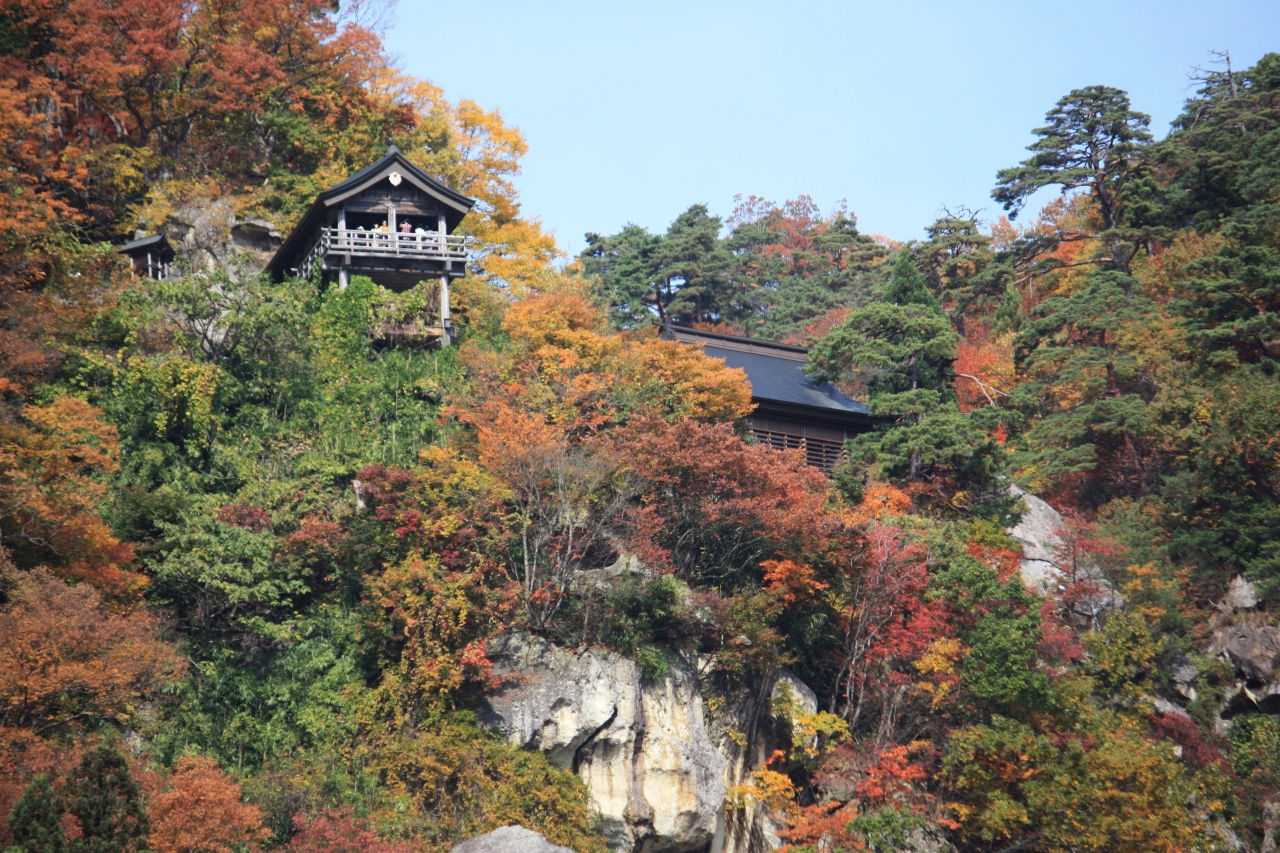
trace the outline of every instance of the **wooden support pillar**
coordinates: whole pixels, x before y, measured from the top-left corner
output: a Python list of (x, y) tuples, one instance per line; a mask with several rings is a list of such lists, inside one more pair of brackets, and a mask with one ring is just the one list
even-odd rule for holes
[(449, 300), (449, 277), (446, 275), (441, 277), (440, 282), (440, 306), (442, 333), (441, 346), (450, 346), (451, 324), (451, 320)]
[[(347, 231), (346, 212), (346, 205), (344, 202), (339, 209), (337, 223), (339, 231), (339, 236), (344, 245), (349, 245), (349, 239), (343, 232)], [(347, 269), (350, 265), (351, 261), (351, 255), (346, 253), (343, 257), (339, 272), (339, 289), (345, 289), (347, 285)]]

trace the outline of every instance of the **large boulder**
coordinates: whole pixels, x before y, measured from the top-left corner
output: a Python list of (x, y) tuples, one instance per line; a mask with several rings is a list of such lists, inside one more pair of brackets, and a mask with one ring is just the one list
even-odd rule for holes
[(1120, 597), (1112, 588), (1099, 566), (1092, 563), (1070, 567), (1062, 557), (1065, 520), (1053, 507), (1040, 498), (1013, 485), (1010, 492), (1023, 500), (1025, 509), (1018, 523), (1006, 532), (1021, 545), (1020, 573), (1027, 588), (1037, 594), (1051, 596), (1059, 592), (1067, 583), (1090, 584), (1094, 591), (1076, 598), (1077, 615), (1096, 623), (1101, 613), (1121, 603)]
[(781, 743), (767, 709), (768, 699), (784, 682), (801, 710), (812, 712), (817, 705), (811, 690), (785, 671), (773, 686), (743, 685), (733, 696), (721, 696), (712, 715), (704, 698), (708, 691), (697, 660), (676, 659), (662, 677), (649, 678), (626, 657), (596, 649), (569, 651), (525, 634), (512, 634), (491, 644), (490, 655), (503, 685), (482, 702), (482, 723), (501, 732), (514, 744), (544, 752), (552, 762), (577, 774), (585, 783), (611, 849), (643, 853), (686, 853), (708, 849), (714, 853), (742, 853), (778, 847), (779, 841), (769, 816), (757, 807), (726, 812), (727, 789), (744, 781)]
[(517, 824), (499, 828), (489, 833), (464, 841), (453, 847), (451, 853), (575, 853), (571, 848), (552, 844), (540, 834)]
[(1252, 626), (1245, 624), (1233, 624), (1214, 633), (1210, 648), (1210, 654), (1224, 657), (1236, 666), (1238, 670), (1248, 682), (1263, 683), (1269, 682), (1273, 676), (1275, 659), (1280, 652), (1280, 628), (1269, 626)]
[(1046, 502), (1014, 485), (1010, 492), (1022, 499), (1025, 507), (1018, 524), (1006, 531), (1022, 546), (1021, 573), (1028, 588), (1045, 594), (1058, 584), (1057, 560), (1058, 552), (1062, 545), (1061, 533), (1064, 523), (1063, 517)]
[[(225, 270), (233, 276), (256, 274), (264, 268), (282, 241), (282, 234), (273, 223), (262, 219), (239, 217), (228, 199), (190, 197), (178, 201), (158, 226), (170, 242), (184, 267), (196, 271)], [(147, 230), (141, 230), (134, 236), (146, 236)]]

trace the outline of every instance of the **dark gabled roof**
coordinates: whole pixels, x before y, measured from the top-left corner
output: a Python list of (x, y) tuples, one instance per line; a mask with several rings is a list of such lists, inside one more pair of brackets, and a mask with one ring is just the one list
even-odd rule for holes
[(442, 203), (445, 209), (447, 231), (451, 233), (475, 204), (475, 200), (453, 190), (407, 160), (397, 147), (391, 145), (383, 158), (332, 187), (320, 193), (284, 241), (265, 268), (272, 273), (282, 274), (308, 250), (314, 232), (324, 221), (328, 210), (348, 198), (379, 182), (392, 172), (399, 172), (403, 179)]
[(755, 352), (746, 352), (718, 347), (708, 343), (702, 348), (709, 357), (724, 359), (726, 366), (744, 369), (751, 384), (753, 398), (774, 402), (828, 410), (834, 413), (854, 415), (871, 415), (870, 409), (863, 404), (845, 395), (829, 383), (817, 383), (803, 372), (803, 363)]
[(761, 412), (776, 414), (788, 413), (844, 425), (855, 424), (863, 427), (885, 420), (872, 414), (866, 405), (847, 396), (829, 383), (815, 381), (803, 372), (808, 352), (806, 348), (670, 325), (664, 331), (664, 335), (687, 343), (700, 344), (707, 356), (724, 360), (727, 367), (743, 369), (751, 385), (753, 399)]
[(163, 234), (155, 234), (125, 242), (116, 253), (130, 255), (139, 254), (153, 249), (162, 258), (168, 256), (167, 260), (171, 260), (175, 253), (173, 249)]

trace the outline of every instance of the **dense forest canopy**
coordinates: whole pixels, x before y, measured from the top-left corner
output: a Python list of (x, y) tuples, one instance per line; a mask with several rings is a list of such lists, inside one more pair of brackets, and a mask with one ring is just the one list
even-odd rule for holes
[[(503, 824), (521, 823), (581, 852), (603, 851), (587, 789), (575, 774), (480, 727), (476, 703), (496, 686), (489, 649), (497, 636), (528, 632), (566, 649), (606, 648), (635, 660), (651, 680), (696, 657), (712, 686), (771, 682), (785, 666), (815, 689), (819, 712), (775, 711), (794, 726), (793, 740), (732, 793), (730, 807), (764, 803), (795, 850), (898, 850), (932, 837), (963, 851), (1272, 850), (1280, 796), (1280, 721), (1272, 715), (1271, 662), (1213, 648), (1223, 629), (1269, 636), (1280, 592), (1280, 57), (1207, 74), (1164, 139), (1118, 88), (1084, 85), (1049, 107), (1024, 159), (993, 176), (998, 221), (955, 206), (905, 244), (861, 233), (851, 210), (742, 197), (726, 221), (695, 203), (659, 235), (633, 225), (589, 243), (567, 266), (513, 189), (526, 142), (501, 116), (398, 72), (354, 9), (321, 0), (0, 0), (0, 638), (0, 842), (21, 851), (435, 851)], [(272, 281), (236, 257), (160, 281), (136, 277), (114, 249), (133, 232), (172, 228), (177, 209), (226, 202), (237, 216), (287, 231), (316, 193), (374, 161), (390, 142), (442, 182), (478, 199), (468, 275), (455, 285), (459, 347), (421, 348), (379, 338), (378, 324), (413, 316), (423, 301), (356, 276), (344, 290), (315, 277)], [(832, 478), (750, 438), (744, 375), (656, 332), (666, 321), (812, 347), (808, 371), (866, 401), (887, 423), (854, 439)], [(1009, 529), (1027, 508), (1012, 484), (1048, 499), (1064, 515), (1049, 591), (1027, 589)], [(1035, 191), (1062, 191), (1031, 223), (1016, 219)], [(1243, 584), (1251, 591), (1237, 613), (1221, 599)]]

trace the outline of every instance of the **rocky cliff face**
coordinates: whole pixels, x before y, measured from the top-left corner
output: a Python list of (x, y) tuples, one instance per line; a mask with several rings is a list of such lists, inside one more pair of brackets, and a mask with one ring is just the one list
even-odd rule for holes
[[(238, 217), (231, 204), (224, 199), (193, 198), (172, 209), (160, 227), (182, 262), (190, 269), (198, 271), (224, 269), (234, 274), (255, 274), (264, 268), (282, 241), (282, 235), (272, 223), (264, 220)], [(137, 236), (146, 236), (147, 230), (138, 231)]]
[[(602, 828), (613, 849), (649, 853), (685, 853), (704, 849), (716, 853), (745, 853), (779, 846), (771, 820), (757, 806), (725, 812), (727, 789), (745, 780), (782, 741), (767, 714), (767, 701), (776, 684), (747, 685), (733, 695), (719, 695), (713, 704), (705, 699), (711, 692), (696, 661), (678, 659), (662, 678), (646, 679), (634, 662), (612, 653), (594, 649), (573, 653), (521, 634), (503, 638), (491, 648), (496, 673), (506, 679), (505, 686), (487, 698), (481, 720), (519, 745), (544, 751), (555, 764), (574, 771), (584, 780), (600, 815)], [(811, 712), (816, 704), (810, 689), (784, 674), (793, 692)]]
[(1077, 606), (1082, 609), (1081, 615), (1091, 616), (1096, 621), (1103, 612), (1118, 605), (1121, 601), (1098, 566), (1091, 564), (1070, 566), (1062, 553), (1065, 519), (1045, 501), (1015, 486), (1010, 491), (1024, 501), (1024, 511), (1018, 524), (1006, 532), (1022, 546), (1021, 575), (1028, 589), (1040, 595), (1055, 595), (1065, 583), (1091, 582), (1098, 592), (1079, 597)]

